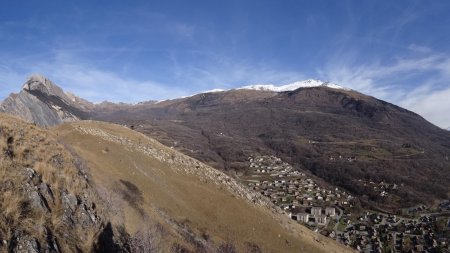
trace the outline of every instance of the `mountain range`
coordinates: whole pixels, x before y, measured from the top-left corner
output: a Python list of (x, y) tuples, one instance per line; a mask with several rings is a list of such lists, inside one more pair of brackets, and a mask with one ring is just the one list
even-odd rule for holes
[(123, 104), (117, 105), (106, 103), (95, 105), (67, 94), (47, 79), (40, 76), (34, 76), (27, 81), (19, 94), (13, 94), (2, 103), (2, 110), (15, 116), (0, 113), (0, 224), (0, 252), (27, 252), (31, 253), (50, 252), (166, 252), (179, 253), (200, 252), (209, 253), (242, 252), (250, 253), (279, 252), (352, 252), (352, 250), (308, 229), (289, 218), (285, 212), (266, 198), (243, 185), (236, 179), (178, 151), (127, 127), (115, 124), (81, 119), (91, 117), (95, 110), (114, 110), (133, 106)]
[[(362, 210), (375, 210), (396, 215), (409, 207), (432, 204), (450, 198), (450, 136), (448, 132), (430, 123), (417, 114), (387, 102), (329, 82), (306, 80), (287, 85), (260, 84), (229, 90), (216, 90), (182, 98), (162, 101), (150, 101), (133, 104), (104, 102), (95, 104), (64, 91), (50, 80), (40, 75), (33, 75), (27, 80), (18, 94), (12, 94), (0, 104), (0, 111), (14, 116), (1, 115), (0, 131), (3, 154), (0, 161), (2, 203), (5, 210), (24, 209), (0, 214), (0, 251), (6, 249), (10, 252), (72, 252), (131, 252), (173, 252), (299, 252), (348, 252), (352, 250), (305, 228), (287, 217), (285, 211), (264, 196), (265, 191), (257, 192), (244, 185), (260, 177), (252, 162), (257, 157), (268, 157), (290, 164), (297, 175), (305, 175), (320, 191), (343, 192), (352, 200), (350, 209), (359, 214)], [(32, 221), (41, 216), (46, 218), (33, 227), (20, 222), (7, 223), (19, 217)], [(14, 193), (23, 192), (19, 201), (13, 199)], [(31, 212), (27, 206), (35, 206), (40, 212)], [(76, 227), (68, 234), (63, 231)]]
[[(444, 199), (449, 195), (450, 179), (448, 156), (450, 152), (450, 137), (447, 132), (435, 126), (416, 114), (400, 107), (329, 82), (307, 80), (283, 86), (265, 85), (254, 85), (232, 90), (203, 93), (184, 98), (156, 102), (152, 101), (133, 105), (108, 103), (94, 104), (73, 95), (68, 95), (46, 78), (37, 75), (31, 77), (18, 95), (12, 94), (1, 105), (2, 110), (43, 126), (50, 126), (81, 119), (93, 119), (126, 125), (184, 153), (231, 175), (238, 176), (247, 174), (246, 158), (254, 154), (275, 155), (296, 166), (298, 170), (305, 172), (327, 184), (341, 187), (363, 198), (363, 204), (381, 207), (391, 210), (401, 207), (406, 207), (418, 202), (425, 203), (435, 199)], [(382, 197), (365, 185), (363, 181), (383, 182), (402, 186), (388, 198)]]

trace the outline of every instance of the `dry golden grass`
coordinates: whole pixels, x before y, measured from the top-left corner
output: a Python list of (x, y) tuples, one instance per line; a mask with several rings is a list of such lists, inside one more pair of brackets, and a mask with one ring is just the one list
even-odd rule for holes
[(204, 235), (217, 245), (223, 242), (230, 241), (236, 244), (238, 249), (242, 251), (249, 243), (259, 245), (264, 252), (352, 252), (352, 250), (313, 232), (281, 215), (271, 213), (268, 209), (256, 206), (241, 198), (229, 192), (225, 187), (208, 182), (194, 175), (181, 172), (166, 162), (161, 161), (140, 151), (119, 143), (110, 141), (97, 135), (93, 135), (80, 132), (77, 128), (84, 128), (97, 129), (108, 134), (124, 138), (132, 144), (147, 145), (153, 148), (170, 154), (174, 157), (184, 156), (138, 133), (120, 126), (105, 123), (87, 122), (76, 122), (57, 127), (55, 131), (62, 140), (72, 146), (75, 150), (88, 164), (95, 184), (114, 192), (122, 193), (122, 198), (125, 203), (124, 212), (124, 223), (129, 231), (137, 231), (142, 227), (143, 221), (142, 215), (151, 217), (154, 221), (163, 223), (170, 232), (171, 238), (166, 238), (163, 248), (167, 249), (171, 247), (173, 242), (187, 244), (180, 234), (180, 230), (187, 229), (199, 236)]
[[(168, 252), (173, 245), (183, 245), (189, 249), (195, 250), (193, 240), (203, 239), (212, 249), (224, 242), (231, 241), (242, 251), (249, 243), (259, 245), (264, 252), (346, 252), (350, 250), (316, 234), (282, 216), (270, 212), (265, 208), (256, 206), (228, 191), (225, 187), (210, 182), (195, 175), (183, 173), (169, 163), (122, 144), (106, 140), (98, 136), (83, 134), (76, 130), (77, 126), (99, 129), (119, 137), (124, 138), (132, 144), (146, 145), (154, 149), (165, 152), (174, 158), (182, 158), (181, 162), (192, 161), (175, 151), (126, 128), (110, 124), (93, 122), (76, 122), (53, 129), (54, 134), (30, 124), (24, 123), (15, 118), (0, 114), (0, 234), (0, 240), (6, 240), (9, 245), (18, 230), (43, 242), (46, 238), (46, 230), (52, 231), (53, 235), (58, 238), (59, 249), (63, 252), (74, 252), (76, 247), (83, 252), (91, 252), (100, 232), (100, 227), (90, 227), (70, 226), (63, 221), (64, 207), (61, 195), (66, 192), (79, 197), (86, 196), (96, 203), (96, 209), (100, 217), (106, 217), (106, 212), (113, 214), (112, 221), (116, 225), (123, 224), (132, 234), (148, 227), (158, 230), (156, 237), (161, 243), (158, 247), (160, 252)], [(54, 201), (48, 201), (50, 212), (39, 208), (30, 208), (29, 189), (26, 183), (29, 179), (25, 168), (32, 168), (42, 182), (50, 186), (54, 196)], [(89, 166), (92, 182), (88, 184), (84, 173)], [(100, 196), (92, 189), (93, 183), (98, 187)], [(0, 252), (6, 249), (4, 245), (0, 245)], [(104, 204), (99, 198), (112, 203)], [(80, 156), (83, 160), (77, 158), (74, 153)]]
[[(59, 248), (64, 252), (75, 252), (77, 247), (83, 252), (90, 252), (100, 229), (100, 225), (82, 228), (72, 227), (62, 220), (63, 210), (61, 195), (63, 191), (79, 196), (87, 195), (94, 202), (98, 201), (98, 211), (101, 215), (102, 206), (97, 197), (95, 191), (89, 189), (87, 183), (76, 166), (75, 159), (65, 147), (58, 143), (57, 139), (50, 133), (31, 124), (25, 123), (11, 116), (0, 114), (0, 230), (0, 241), (5, 240), (8, 245), (0, 245), (0, 253), (12, 243), (19, 232), (37, 239), (38, 241), (45, 242), (47, 235), (46, 231), (51, 231), (58, 240)], [(36, 183), (43, 183), (49, 185), (55, 201), (48, 201), (49, 211), (31, 205), (30, 192), (37, 189)], [(28, 178), (26, 167), (34, 170), (36, 174), (32, 179)]]

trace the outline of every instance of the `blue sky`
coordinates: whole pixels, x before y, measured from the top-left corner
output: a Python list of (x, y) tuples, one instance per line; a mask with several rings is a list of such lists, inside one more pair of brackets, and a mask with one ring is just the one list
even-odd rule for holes
[(132, 102), (145, 100), (174, 98), (216, 88), (229, 88), (258, 83), (284, 84), (310, 78), (328, 80), (413, 110), (440, 127), (450, 127), (450, 14), (450, 1), (364, 1), (360, 0), (272, 1), (259, 0), (249, 1), (113, 1), (54, 1), (17, 0), (2, 2), (0, 13), (0, 100), (19, 89), (29, 74), (41, 73), (65, 89), (94, 102), (106, 100)]

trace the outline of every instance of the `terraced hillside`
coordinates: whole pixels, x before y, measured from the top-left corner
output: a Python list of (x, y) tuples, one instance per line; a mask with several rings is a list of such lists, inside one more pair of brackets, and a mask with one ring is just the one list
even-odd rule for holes
[(184, 248), (185, 252), (226, 252), (221, 250), (235, 248), (240, 252), (347, 252), (351, 250), (307, 229), (291, 220), (267, 200), (243, 187), (227, 175), (163, 145), (144, 135), (121, 126), (106, 123), (90, 121), (81, 121), (64, 124), (53, 129), (60, 141), (71, 147), (85, 161), (90, 170), (93, 181), (110, 201), (111, 205), (108, 209), (116, 211), (114, 224), (125, 223), (125, 228), (132, 233), (145, 230), (149, 223), (156, 228), (158, 235), (154, 238), (163, 252)]

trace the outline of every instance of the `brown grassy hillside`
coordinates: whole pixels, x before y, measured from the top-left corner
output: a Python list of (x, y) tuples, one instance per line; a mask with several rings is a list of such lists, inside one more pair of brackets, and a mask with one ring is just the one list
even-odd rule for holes
[(185, 248), (197, 252), (232, 252), (222, 251), (232, 243), (241, 252), (347, 252), (351, 250), (315, 233), (292, 221), (264, 199), (248, 190), (223, 173), (216, 170), (163, 145), (156, 141), (127, 128), (112, 124), (88, 121), (82, 121), (63, 125), (54, 129), (61, 141), (73, 147), (74, 151), (85, 160), (91, 171), (92, 179), (98, 187), (108, 194), (112, 204), (110, 209), (117, 209), (116, 222), (123, 222), (129, 232), (142, 231), (149, 222), (157, 225), (159, 232), (160, 248), (164, 251), (183, 252), (180, 245), (189, 245)]
[(25, 123), (13, 117), (0, 114), (0, 252), (93, 252), (95, 248), (101, 247), (99, 239), (104, 233), (108, 220), (103, 204), (89, 182), (84, 166), (80, 159), (75, 157), (49, 133), (31, 124)]

